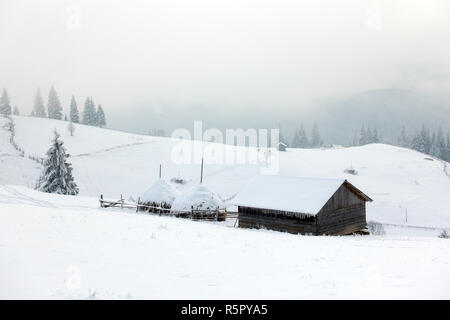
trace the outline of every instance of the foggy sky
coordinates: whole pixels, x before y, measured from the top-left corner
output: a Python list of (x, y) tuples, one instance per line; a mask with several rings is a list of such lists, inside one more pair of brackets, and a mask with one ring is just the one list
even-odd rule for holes
[(297, 1), (291, 0), (150, 0), (134, 1), (88, 0), (84, 1), (42, 0), (37, 1), (0, 0), (0, 87), (7, 87), (13, 105), (17, 104), (24, 114), (30, 113), (36, 88), (40, 87), (45, 100), (51, 84), (58, 91), (67, 113), (71, 94), (75, 95), (81, 109), (86, 96), (93, 96), (96, 103), (101, 103), (107, 111), (110, 126), (124, 127), (123, 122), (131, 120), (142, 109), (159, 114), (165, 112), (165, 104), (188, 111), (195, 105), (210, 107), (210, 111), (224, 108), (235, 110), (309, 108), (317, 100), (344, 96), (379, 88), (395, 88), (439, 92), (450, 91), (450, 2), (443, 0), (392, 0), (380, 1), (346, 0)]

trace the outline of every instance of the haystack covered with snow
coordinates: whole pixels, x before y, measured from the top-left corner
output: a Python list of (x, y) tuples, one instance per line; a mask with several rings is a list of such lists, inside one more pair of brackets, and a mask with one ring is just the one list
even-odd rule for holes
[(157, 179), (151, 186), (151, 187), (140, 196), (140, 204), (150, 205), (155, 206), (159, 206), (161, 205), (166, 208), (171, 208), (172, 204), (177, 197), (181, 195), (180, 191), (168, 183), (163, 179)]
[(221, 210), (226, 208), (222, 200), (217, 195), (204, 185), (200, 184), (191, 189), (188, 193), (178, 198), (173, 202), (172, 206), (171, 211), (177, 212), (184, 211), (190, 211), (191, 209), (198, 210)]

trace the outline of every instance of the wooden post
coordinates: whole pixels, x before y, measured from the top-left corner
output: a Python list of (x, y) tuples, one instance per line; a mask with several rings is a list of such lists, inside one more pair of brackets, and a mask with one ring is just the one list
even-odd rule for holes
[(103, 209), (103, 194), (101, 194), (100, 197), (100, 205)]
[(139, 206), (140, 198), (139, 196), (137, 201), (136, 208), (136, 212), (138, 212)]
[(162, 167), (160, 163), (159, 170), (159, 178), (160, 180), (162, 175), (161, 174), (162, 169), (161, 171)]
[(121, 193), (120, 197), (121, 195), (120, 203), (121, 201), (121, 209), (123, 209), (123, 198)]
[(201, 167), (201, 171), (200, 184), (202, 184), (203, 178), (203, 166), (204, 162), (202, 157)]
[(407, 207), (405, 210), (405, 220), (407, 224), (408, 221), (408, 216)]

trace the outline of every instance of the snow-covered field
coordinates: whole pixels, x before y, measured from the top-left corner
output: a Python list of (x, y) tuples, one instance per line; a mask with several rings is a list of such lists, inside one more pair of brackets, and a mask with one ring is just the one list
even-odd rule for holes
[[(442, 162), (411, 150), (380, 144), (349, 148), (321, 150), (315, 149), (291, 150), (280, 154), (280, 174), (287, 175), (332, 178), (346, 178), (374, 199), (367, 207), (368, 220), (383, 222), (387, 235), (379, 236), (320, 237), (298, 236), (276, 232), (236, 229), (232, 223), (200, 222), (135, 213), (131, 210), (98, 209), (98, 196), (103, 193), (107, 198), (136, 197), (147, 189), (158, 177), (159, 164), (163, 164), (163, 177), (167, 179), (179, 176), (191, 181), (180, 189), (184, 192), (197, 184), (199, 173), (199, 164), (177, 165), (171, 161), (171, 151), (177, 142), (168, 138), (149, 137), (78, 125), (72, 138), (67, 131), (67, 122), (16, 116), (16, 143), (29, 155), (44, 156), (55, 127), (61, 135), (70, 154), (76, 181), (80, 188), (80, 196), (74, 197), (41, 193), (32, 189), (40, 172), (40, 164), (20, 155), (9, 143), (9, 134), (0, 128), (0, 298), (225, 298), (359, 298), (450, 298), (450, 240), (436, 238), (443, 228), (450, 228), (450, 178), (446, 173)], [(259, 173), (258, 165), (223, 165), (205, 165), (205, 183), (225, 200), (237, 193), (247, 181)], [(358, 171), (357, 177), (343, 172), (351, 165)], [(0, 117), (0, 126), (6, 121)]]
[[(290, 149), (286, 152), (280, 153), (280, 165), (279, 174), (289, 176), (332, 178), (345, 178), (369, 195), (375, 202), (367, 204), (367, 219), (386, 223), (405, 224), (411, 225), (433, 227), (450, 228), (450, 176), (446, 175), (443, 163), (426, 155), (411, 150), (383, 144), (373, 144), (368, 146), (336, 149)], [(67, 130), (67, 122), (27, 117), (14, 117), (16, 124), (16, 142), (28, 154), (43, 157), (49, 147), (53, 129), (57, 129), (71, 155), (76, 181), (80, 188), (80, 194), (97, 198), (101, 193), (110, 198), (119, 198), (122, 193), (127, 200), (131, 196), (135, 199), (147, 189), (158, 177), (159, 165), (163, 165), (163, 178), (168, 179), (179, 176), (192, 181), (181, 189), (187, 189), (198, 183), (200, 171), (199, 163), (179, 165), (172, 161), (171, 150), (179, 142), (166, 138), (143, 136), (76, 124), (75, 134), (72, 138)], [(259, 174), (259, 166), (248, 164), (206, 164), (205, 169), (205, 183), (225, 199), (232, 197), (253, 177)], [(16, 161), (27, 162), (19, 158), (10, 159), (2, 156), (2, 172), (19, 171), (13, 175), (8, 173), (0, 173), (0, 183), (8, 183), (25, 185), (33, 187), (39, 173), (34, 162), (17, 166)], [(344, 173), (344, 170), (351, 166), (359, 172), (357, 176)], [(2, 130), (0, 135), (4, 141), (6, 132)], [(446, 169), (450, 175), (450, 166)]]
[(188, 220), (135, 213), (129, 210), (97, 209), (97, 203), (92, 198), (50, 195), (15, 186), (2, 187), (0, 189), (0, 258), (0, 298), (141, 298), (164, 299), (168, 298), (191, 299), (245, 299), (362, 298), (450, 298), (450, 240), (436, 238), (389, 236), (323, 237), (298, 236), (276, 232), (238, 229), (211, 222), (197, 222)]

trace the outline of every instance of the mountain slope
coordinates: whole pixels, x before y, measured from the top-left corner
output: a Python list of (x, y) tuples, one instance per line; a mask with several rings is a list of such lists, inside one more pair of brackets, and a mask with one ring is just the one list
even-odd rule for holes
[[(279, 173), (285, 175), (333, 178), (346, 178), (372, 197), (375, 201), (367, 206), (367, 219), (388, 223), (438, 227), (450, 227), (450, 203), (448, 196), (450, 189), (450, 178), (445, 175), (443, 163), (415, 151), (382, 144), (374, 144), (361, 147), (334, 149), (288, 149), (288, 152), (280, 153), (280, 166)], [(196, 184), (199, 179), (199, 163), (185, 164), (180, 165), (174, 162), (172, 150), (180, 142), (166, 138), (142, 136), (81, 125), (76, 125), (75, 135), (71, 137), (67, 131), (67, 122), (54, 120), (25, 117), (14, 117), (16, 124), (16, 142), (25, 150), (26, 154), (44, 156), (55, 128), (60, 132), (67, 148), (72, 157), (75, 178), (80, 188), (80, 195), (97, 197), (101, 194), (113, 198), (119, 198), (121, 193), (127, 200), (131, 195), (135, 200), (158, 177), (159, 165), (163, 165), (163, 177), (167, 179), (180, 176), (189, 181), (186, 185), (176, 187), (184, 190)], [(255, 164), (208, 164), (209, 156), (205, 154), (205, 183), (225, 199), (230, 198), (238, 192), (247, 181), (259, 173), (261, 165)], [(11, 174), (5, 174), (11, 170), (17, 170), (14, 162), (5, 162), (0, 179), (2, 183), (33, 186), (38, 174), (35, 169), (31, 170), (32, 174), (25, 175), (14, 180)], [(357, 176), (346, 174), (344, 170), (352, 165), (358, 172)], [(38, 163), (27, 160), (22, 168), (36, 168)], [(228, 145), (226, 150), (244, 152), (247, 148), (237, 148)], [(0, 135), (5, 136), (6, 132), (0, 129)]]

